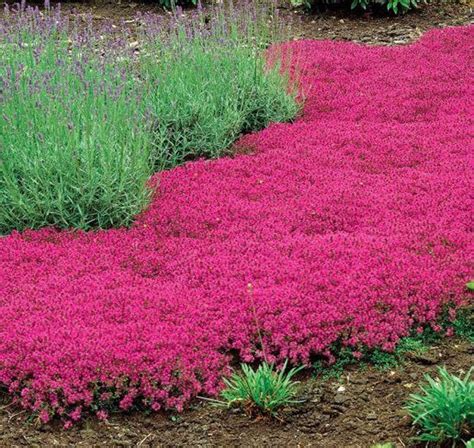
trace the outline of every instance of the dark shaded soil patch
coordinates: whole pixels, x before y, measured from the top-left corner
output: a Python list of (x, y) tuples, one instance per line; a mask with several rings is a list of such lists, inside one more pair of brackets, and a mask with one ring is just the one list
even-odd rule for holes
[(459, 3), (434, 1), (429, 4), (422, 5), (416, 10), (401, 16), (388, 16), (372, 13), (361, 14), (356, 12), (350, 13), (344, 10), (335, 10), (312, 14), (292, 13), (288, 10), (283, 14), (297, 16), (294, 20), (294, 33), (296, 38), (315, 39), (326, 39), (351, 41), (373, 45), (393, 45), (406, 44), (417, 40), (423, 33), (432, 28), (467, 24), (473, 21), (472, 5)]

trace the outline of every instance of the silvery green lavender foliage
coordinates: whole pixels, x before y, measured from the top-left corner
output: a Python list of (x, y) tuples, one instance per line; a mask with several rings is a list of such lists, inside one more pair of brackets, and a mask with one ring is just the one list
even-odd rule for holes
[(143, 209), (150, 197), (147, 181), (151, 173), (150, 156), (152, 137), (149, 124), (144, 120), (146, 105), (140, 100), (144, 86), (134, 75), (133, 69), (126, 62), (118, 63), (118, 57), (127, 58), (127, 42), (115, 33), (107, 41), (108, 52), (101, 51), (99, 34), (94, 31), (90, 22), (82, 26), (63, 17), (58, 9), (42, 15), (37, 8), (8, 12), (0, 24), (1, 34), (0, 73), (1, 85), (0, 144), (2, 148), (0, 171), (0, 232), (48, 225), (83, 228), (119, 226), (130, 223), (133, 216)]
[(1, 86), (0, 143), (2, 148), (0, 171), (0, 233), (46, 226), (87, 229), (116, 227), (130, 224), (136, 214), (145, 208), (151, 196), (148, 179), (155, 170), (172, 167), (192, 158), (221, 156), (241, 133), (257, 130), (272, 122), (291, 119), (298, 109), (295, 99), (288, 89), (288, 79), (280, 73), (278, 64), (267, 68), (262, 52), (264, 46), (276, 35), (267, 24), (269, 12), (262, 9), (219, 11), (205, 19), (200, 7), (187, 19), (179, 9), (169, 21), (153, 15), (137, 16), (138, 28), (135, 32), (125, 27), (115, 27), (110, 23), (97, 27), (88, 16), (86, 23), (62, 16), (59, 8), (41, 13), (38, 9), (20, 7), (6, 13), (0, 24), (0, 72)]
[(199, 7), (194, 15), (183, 17), (179, 7), (176, 13), (181, 19), (171, 24), (164, 33), (160, 31), (159, 17), (151, 15), (141, 16), (146, 34), (141, 39), (144, 43), (141, 61), (142, 72), (148, 85), (159, 87), (148, 90), (149, 109), (154, 125), (154, 159), (156, 169), (170, 168), (185, 160), (195, 159), (199, 157), (214, 158), (228, 153), (229, 147), (241, 134), (264, 128), (272, 122), (288, 121), (296, 115), (298, 106), (287, 75), (281, 71), (278, 62), (270, 66), (260, 54), (266, 46), (282, 35), (282, 30), (272, 30), (267, 22), (270, 11), (253, 8), (250, 4), (245, 13), (240, 9), (218, 9), (208, 18)]

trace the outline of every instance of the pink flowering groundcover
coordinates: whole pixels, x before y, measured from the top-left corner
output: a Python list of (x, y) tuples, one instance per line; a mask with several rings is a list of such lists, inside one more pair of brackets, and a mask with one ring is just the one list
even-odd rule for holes
[(257, 330), (259, 326), (269, 360), (308, 363), (313, 355), (332, 357), (330, 349), (336, 342), (353, 348), (374, 347), (391, 350), (411, 329), (434, 325), (447, 303), (455, 309), (469, 301), (463, 288), (472, 275), (473, 229), (472, 63), (473, 26), (433, 31), (411, 46), (371, 48), (350, 43), (303, 41), (287, 44), (300, 62), (301, 89), (307, 94), (303, 114), (292, 124), (275, 124), (238, 142), (253, 153), (219, 160), (194, 162), (157, 175), (157, 195), (148, 210), (138, 217), (132, 228), (85, 233), (61, 232), (50, 229), (14, 233), (0, 240), (0, 381), (23, 406), (37, 412), (43, 421), (59, 414), (70, 423), (91, 410), (104, 418), (108, 409), (137, 407), (179, 409), (197, 394), (215, 395), (235, 359), (247, 362), (263, 358)]

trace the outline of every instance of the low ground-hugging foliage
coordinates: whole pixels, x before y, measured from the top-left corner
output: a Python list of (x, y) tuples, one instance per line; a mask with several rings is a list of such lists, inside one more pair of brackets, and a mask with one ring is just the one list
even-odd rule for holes
[(314, 374), (320, 376), (324, 379), (337, 378), (342, 375), (346, 367), (351, 365), (358, 364), (364, 367), (371, 365), (382, 370), (394, 368), (401, 364), (408, 354), (419, 354), (425, 352), (429, 347), (422, 337), (407, 337), (400, 340), (394, 350), (390, 352), (382, 350), (378, 348), (372, 349), (366, 349), (360, 352), (351, 348), (343, 347), (343, 348), (336, 346), (332, 348), (335, 358), (334, 363), (328, 363), (327, 360), (318, 360), (313, 363)]
[(440, 316), (437, 324), (423, 328), (419, 327), (412, 330), (410, 335), (399, 340), (393, 350), (389, 351), (373, 348), (364, 347), (360, 351), (351, 347), (344, 347), (338, 342), (331, 347), (332, 356), (328, 359), (318, 359), (312, 363), (313, 373), (325, 380), (333, 378), (338, 378), (343, 374), (346, 367), (357, 364), (362, 368), (373, 366), (378, 369), (383, 370), (395, 368), (404, 363), (408, 357), (421, 355), (429, 350), (431, 346), (438, 344), (443, 337), (455, 335), (469, 341), (474, 341), (474, 327), (473, 323), (474, 315), (472, 307), (465, 307), (458, 310), (454, 319), (453, 308), (446, 306)]

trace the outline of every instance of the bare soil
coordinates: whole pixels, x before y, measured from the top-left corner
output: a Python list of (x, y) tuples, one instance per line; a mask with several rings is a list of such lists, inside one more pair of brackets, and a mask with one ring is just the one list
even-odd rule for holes
[(314, 14), (304, 14), (300, 11), (296, 13), (286, 9), (282, 16), (293, 14), (297, 18), (293, 21), (295, 38), (314, 39), (325, 39), (350, 41), (372, 45), (398, 45), (411, 43), (416, 40), (429, 29), (440, 27), (462, 25), (473, 23), (474, 16), (473, 12), (474, 0), (469, 3), (459, 3), (434, 1), (427, 4), (423, 4), (417, 9), (401, 16), (389, 16), (382, 14), (380, 10), (363, 13), (357, 12), (349, 13), (345, 10), (337, 9)]

